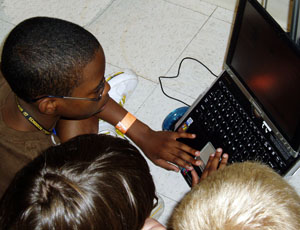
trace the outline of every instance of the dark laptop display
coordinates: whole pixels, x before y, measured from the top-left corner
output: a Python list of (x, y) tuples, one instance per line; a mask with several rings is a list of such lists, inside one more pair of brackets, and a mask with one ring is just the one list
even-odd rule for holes
[(241, 23), (235, 31), (233, 44), (230, 47), (229, 54), (226, 63), (236, 76), (243, 82), (253, 97), (259, 101), (261, 105), (272, 120), (279, 127), (281, 132), (295, 150), (299, 150), (299, 141), (300, 137), (299, 133), (300, 117), (300, 92), (299, 88), (300, 84), (300, 55), (297, 49), (277, 23), (260, 7), (255, 7), (247, 0), (242, 16), (236, 19), (242, 19)]
[[(281, 175), (289, 175), (299, 166), (300, 124), (300, 52), (287, 35), (269, 14), (263, 8), (256, 0), (240, 0), (239, 6), (225, 64), (225, 70), (207, 92), (199, 97), (183, 117), (176, 125), (176, 130), (182, 129), (187, 132), (197, 133), (197, 140), (179, 140), (198, 149), (203, 149), (204, 154), (209, 154), (214, 148), (221, 147), (230, 154), (229, 163), (251, 160), (263, 162), (273, 168)], [(184, 169), (180, 170), (190, 185), (190, 174)], [(195, 167), (200, 177), (203, 168)], [(203, 155), (202, 159), (206, 161), (208, 157)]]

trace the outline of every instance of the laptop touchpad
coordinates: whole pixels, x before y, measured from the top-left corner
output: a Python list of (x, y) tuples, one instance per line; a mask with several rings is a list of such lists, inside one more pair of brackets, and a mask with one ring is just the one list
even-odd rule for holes
[(200, 158), (204, 163), (203, 167), (200, 168), (203, 169), (204, 169), (208, 161), (210, 155), (214, 153), (215, 153), (216, 150), (215, 149), (211, 142), (209, 142), (201, 149), (200, 153), (200, 157), (197, 157), (198, 160)]

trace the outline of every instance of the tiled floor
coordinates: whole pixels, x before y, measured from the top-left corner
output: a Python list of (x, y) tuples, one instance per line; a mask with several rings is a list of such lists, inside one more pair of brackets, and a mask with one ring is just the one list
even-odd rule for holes
[[(167, 114), (174, 109), (183, 105), (178, 102), (168, 99), (162, 94), (157, 78), (162, 75), (172, 76), (176, 74), (179, 62), (183, 57), (190, 56), (198, 59), (208, 66), (217, 75), (221, 70), (231, 29), (236, 0), (104, 0), (100, 1), (94, 0), (66, 0), (62, 1), (56, 0), (0, 0), (0, 41), (2, 41), (14, 25), (26, 18), (37, 15), (58, 17), (78, 23), (90, 31), (98, 38), (104, 49), (107, 60), (107, 74), (123, 68), (129, 68), (135, 71), (139, 77), (139, 84), (132, 97), (127, 101), (126, 108), (155, 130), (160, 130), (162, 121)], [(189, 60), (183, 63), (181, 74), (178, 79), (168, 80), (163, 81), (166, 92), (190, 104), (211, 84), (214, 79), (202, 66)], [(149, 161), (158, 192), (164, 198), (166, 207), (160, 221), (165, 224), (173, 208), (189, 189), (181, 175), (156, 167)], [(281, 0), (275, 0), (281, 4), (287, 1)]]

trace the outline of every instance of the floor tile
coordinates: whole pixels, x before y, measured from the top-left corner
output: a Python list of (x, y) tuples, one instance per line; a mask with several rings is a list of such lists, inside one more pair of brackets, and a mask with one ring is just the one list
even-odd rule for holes
[[(162, 217), (159, 220), (164, 224), (166, 224), (168, 219), (171, 214), (173, 209), (177, 202), (181, 200), (182, 198), (190, 189), (186, 182), (180, 173), (175, 172), (166, 170), (153, 164), (149, 159), (147, 159), (156, 187), (157, 192), (164, 197), (165, 205), (165, 210)], [(159, 86), (157, 85), (155, 89), (136, 114), (136, 116), (147, 124), (152, 128), (156, 130), (161, 130), (162, 121), (171, 111), (179, 107), (184, 106), (180, 103), (167, 98), (163, 95)], [(169, 89), (169, 93), (176, 97), (183, 99), (191, 103), (194, 99), (187, 97)]]
[[(179, 107), (185, 106), (181, 103), (165, 97), (161, 91), (161, 90), (159, 85), (157, 85), (155, 89), (150, 96), (136, 113), (137, 117), (151, 127), (152, 129), (157, 130), (161, 130), (162, 128), (162, 123), (164, 119), (170, 112)], [(192, 103), (195, 99), (184, 95), (170, 89), (168, 89), (168, 93), (172, 95), (172, 96), (180, 99), (188, 103)]]
[(136, 70), (139, 75), (153, 81), (157, 81), (157, 77), (166, 73), (175, 59), (176, 59), (199, 30), (208, 17), (197, 12), (174, 5), (162, 0), (151, 1), (149, 0), (116, 0), (102, 16), (87, 28), (96, 35), (103, 47), (107, 57), (107, 61), (113, 65)]
[(286, 29), (290, 27), (289, 26), (290, 22), (292, 13), (292, 2), (294, 1), (286, 0), (278, 0), (276, 1), (268, 1), (266, 9), (274, 18), (281, 26), (284, 30), (288, 30)]
[[(138, 111), (136, 115), (139, 119), (143, 121), (150, 126), (153, 130), (161, 130), (162, 122), (167, 115), (172, 111), (177, 108), (183, 106), (181, 103), (171, 100), (165, 97), (162, 93), (159, 86), (156, 86), (155, 90)], [(154, 178), (155, 183), (157, 187), (157, 191), (165, 196), (170, 197), (177, 201), (180, 200), (183, 195), (187, 190), (189, 188), (184, 179), (180, 173), (176, 173), (172, 171), (168, 171), (155, 165), (149, 161), (150, 168)], [(172, 92), (170, 91), (175, 97), (187, 99), (188, 98), (176, 92)], [(190, 99), (188, 100), (192, 101), (195, 99)], [(183, 186), (177, 186), (179, 182), (179, 184)], [(174, 187), (177, 189), (172, 190)]]
[(157, 84), (153, 82), (148, 80), (141, 77), (137, 77), (139, 82), (136, 89), (135, 90), (128, 100), (125, 105), (125, 108), (129, 111), (134, 114), (136, 114), (139, 109), (141, 108), (144, 103), (152, 93), (157, 85)]
[[(190, 188), (180, 173), (169, 171), (155, 165), (141, 152), (144, 157), (148, 163), (155, 185), (157, 193), (163, 198), (164, 202), (164, 211), (160, 217), (159, 222), (166, 226), (169, 218), (178, 202), (183, 198), (186, 193), (190, 191)], [(131, 143), (136, 146), (132, 141)]]
[[(221, 72), (227, 47), (228, 40), (231, 28), (231, 24), (211, 17), (201, 30), (189, 45), (182, 55), (180, 56), (167, 75), (172, 76), (176, 75), (179, 67), (179, 62), (185, 57), (189, 57), (196, 58), (209, 68), (214, 73), (217, 75)], [(180, 75), (177, 79), (164, 80), (164, 85), (183, 94), (196, 98), (215, 80), (215, 77), (207, 71), (207, 69), (197, 62), (190, 60), (185, 60), (182, 64)]]
[(109, 76), (113, 74), (122, 70), (121, 68), (114, 66), (108, 63), (106, 63), (105, 70), (105, 76)]
[(199, 12), (208, 16), (209, 16), (213, 13), (216, 8), (216, 5), (211, 4), (204, 1), (198, 0), (165, 0), (168, 2), (176, 4), (181, 6), (185, 8), (191, 9), (191, 10)]
[(295, 189), (299, 196), (300, 196), (300, 169), (298, 169), (298, 171), (292, 176), (287, 177), (285, 178), (287, 182), (289, 182), (290, 185)]
[(44, 16), (55, 17), (71, 21), (80, 25), (85, 25), (91, 22), (98, 16), (110, 5), (113, 0), (100, 0), (102, 1), (92, 0), (87, 1), (79, 0), (54, 0), (50, 1), (42, 0), (3, 0), (1, 4), (0, 17), (2, 19), (12, 23), (17, 24), (27, 18), (37, 16)]
[[(284, 30), (288, 30), (289, 26), (292, 9), (292, 2), (294, 1), (286, 0), (281, 0), (271, 1), (259, 0), (257, 1), (265, 6), (266, 1), (267, 2), (267, 6), (266, 8), (267, 10), (282, 27)], [(204, 0), (204, 1), (218, 6), (225, 9), (232, 11), (236, 11), (238, 4), (238, 0)], [(223, 15), (223, 13), (219, 14), (219, 13), (214, 14), (219, 16), (218, 18)]]
[(234, 17), (234, 11), (219, 7), (217, 7), (217, 8), (214, 12), (212, 16), (213, 17), (224, 21), (229, 23), (233, 23)]
[(238, 0), (204, 0), (204, 1), (221, 7), (227, 9), (234, 11), (234, 9), (235, 9), (238, 2)]
[(164, 211), (162, 215), (159, 220), (162, 224), (167, 225), (168, 220), (172, 213), (174, 208), (177, 204), (184, 196), (188, 192), (190, 191), (190, 188), (180, 173), (177, 173), (163, 169), (155, 165), (149, 160), (147, 159), (156, 188), (157, 193), (163, 198), (165, 207), (164, 206)]
[(160, 217), (159, 220), (159, 222), (166, 226), (167, 226), (168, 221), (173, 211), (177, 204), (178, 203), (170, 199), (169, 198), (162, 195), (162, 199), (163, 198), (165, 204), (164, 211)]
[(168, 171), (162, 168), (155, 165), (151, 162), (149, 164), (151, 169), (151, 173), (153, 177), (156, 187), (157, 192), (177, 202), (181, 200), (188, 191), (190, 191), (190, 188), (187, 183), (179, 171), (178, 173), (172, 171)]

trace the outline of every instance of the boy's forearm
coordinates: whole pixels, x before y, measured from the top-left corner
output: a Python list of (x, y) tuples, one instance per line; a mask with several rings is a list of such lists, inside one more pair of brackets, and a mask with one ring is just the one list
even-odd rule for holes
[(114, 99), (109, 98), (108, 102), (105, 105), (102, 110), (102, 111), (95, 115), (97, 117), (115, 126), (127, 113), (127, 110), (125, 109), (113, 100)]
[[(116, 124), (124, 118), (128, 111), (121, 106), (112, 99), (110, 98), (104, 108), (101, 112), (97, 114), (97, 117), (104, 120), (113, 125), (116, 126)], [(129, 138), (133, 140), (137, 145), (140, 145), (142, 141), (144, 136), (150, 134), (152, 130), (145, 124), (137, 119), (128, 130), (126, 134)]]

